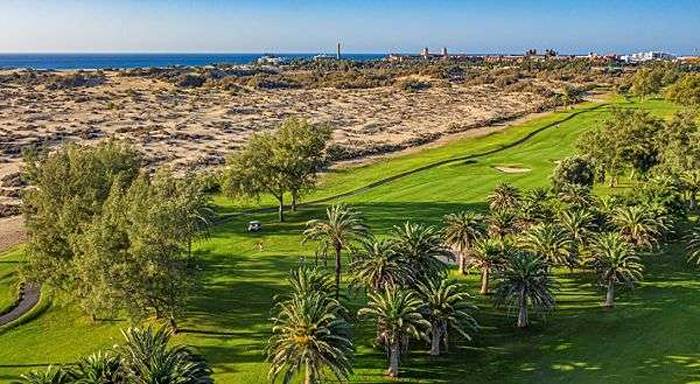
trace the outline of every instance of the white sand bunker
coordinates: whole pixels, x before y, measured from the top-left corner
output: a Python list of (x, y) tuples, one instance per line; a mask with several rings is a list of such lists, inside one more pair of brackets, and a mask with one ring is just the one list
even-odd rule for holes
[(529, 168), (513, 166), (495, 166), (494, 168), (501, 172), (506, 173), (526, 173), (531, 171), (531, 169)]

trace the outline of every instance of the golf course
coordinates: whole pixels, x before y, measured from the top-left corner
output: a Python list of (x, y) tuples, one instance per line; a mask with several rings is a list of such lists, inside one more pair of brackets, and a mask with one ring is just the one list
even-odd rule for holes
[[(268, 383), (267, 342), (271, 335), (271, 313), (275, 296), (289, 291), (287, 276), (301, 262), (314, 263), (314, 243), (302, 243), (306, 221), (324, 217), (327, 205), (341, 201), (361, 213), (372, 232), (380, 237), (408, 221), (439, 227), (445, 215), (463, 210), (488, 211), (487, 197), (500, 183), (508, 183), (523, 190), (547, 186), (558, 161), (574, 153), (577, 137), (608, 119), (613, 108), (637, 108), (667, 120), (681, 108), (664, 99), (628, 99), (607, 94), (601, 98), (528, 119), (486, 135), (457, 137), (442, 143), (353, 165), (335, 167), (322, 175), (317, 189), (304, 196), (296, 212), (288, 212), (285, 222), (278, 222), (274, 199), (266, 196), (259, 200), (235, 200), (220, 194), (212, 196), (219, 217), (208, 238), (194, 243), (193, 252), (203, 260), (204, 283), (189, 300), (173, 342), (189, 345), (210, 364), (217, 383)], [(556, 309), (544, 317), (534, 316), (528, 329), (516, 329), (514, 313), (495, 308), (488, 296), (479, 295), (480, 276), (477, 269), (462, 277), (453, 266), (449, 277), (466, 283), (477, 310), (473, 315), (480, 327), (471, 341), (459, 339), (442, 356), (429, 356), (426, 343), (418, 340), (402, 360), (400, 378), (386, 378), (386, 353), (372, 345), (376, 335), (375, 323), (354, 316), (366, 302), (364, 291), (343, 289), (345, 304), (353, 315), (353, 383), (679, 383), (700, 382), (700, 337), (690, 330), (700, 316), (700, 284), (697, 267), (687, 263), (684, 244), (672, 242), (652, 253), (640, 255), (645, 266), (644, 279), (633, 289), (620, 291), (614, 308), (602, 307), (605, 294), (590, 271), (556, 267)], [(81, 357), (122, 342), (121, 330), (131, 325), (126, 318), (91, 318), (61, 293), (44, 287), (39, 304), (19, 319), (0, 327), (0, 382), (11, 382), (30, 370), (74, 363)], [(23, 252), (21, 245), (0, 254), (0, 315), (15, 302)], [(616, 188), (595, 184), (595, 194), (611, 194), (635, 187), (634, 182), (623, 177)], [(246, 230), (248, 221), (261, 221), (264, 229), (253, 234)], [(345, 268), (342, 279), (351, 277)]]

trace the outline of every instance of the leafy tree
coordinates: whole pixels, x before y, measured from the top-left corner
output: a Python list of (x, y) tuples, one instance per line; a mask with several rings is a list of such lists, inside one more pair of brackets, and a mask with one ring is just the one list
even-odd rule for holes
[(290, 118), (284, 121), (276, 133), (282, 149), (285, 153), (290, 180), (289, 190), (292, 198), (291, 207), (292, 211), (296, 210), (297, 201), (301, 194), (315, 187), (318, 173), (326, 163), (324, 153), (332, 134), (332, 129), (326, 125), (311, 125), (308, 121), (295, 118)]
[(550, 265), (566, 265), (570, 261), (569, 257), (571, 253), (571, 241), (562, 228), (555, 224), (547, 223), (543, 223), (532, 227), (522, 235), (520, 241), (523, 248), (539, 256)]
[(555, 281), (550, 275), (547, 263), (538, 256), (528, 252), (517, 251), (513, 253), (504, 267), (497, 276), (497, 286), (493, 296), (497, 307), (507, 307), (518, 311), (517, 328), (525, 328), (528, 324), (528, 306), (539, 312), (552, 310), (555, 305), (555, 298), (553, 293), (555, 288)]
[(115, 351), (121, 358), (121, 368), (127, 383), (134, 384), (176, 383), (191, 384), (204, 384), (213, 383), (211, 377), (211, 370), (203, 359), (184, 346), (168, 346), (173, 333), (163, 328), (156, 330), (149, 328), (130, 328), (122, 332), (126, 342), (116, 347)]
[(420, 311), (422, 303), (419, 297), (412, 291), (387, 287), (383, 292), (369, 293), (369, 301), (367, 307), (360, 309), (357, 315), (370, 317), (376, 319), (379, 341), (387, 350), (389, 361), (389, 367), (386, 373), (391, 377), (398, 377), (399, 369), (400, 355), (408, 350), (410, 338), (426, 339), (426, 330), (431, 328), (431, 323), (424, 318)]
[(503, 264), (506, 258), (507, 251), (506, 246), (502, 241), (491, 238), (487, 238), (477, 242), (472, 253), (473, 261), (471, 261), (481, 269), (481, 288), (480, 293), (484, 295), (489, 293), (490, 276), (492, 272)]
[(660, 161), (659, 135), (664, 129), (663, 121), (653, 116), (649, 112), (632, 109), (623, 109), (617, 108), (612, 111), (611, 117), (604, 122), (602, 126), (584, 133), (576, 144), (582, 154), (589, 156), (593, 161), (609, 179), (611, 186), (615, 186), (619, 176), (629, 169), (639, 175), (644, 175)]
[(25, 171), (30, 186), (22, 196), (25, 215), (25, 223), (29, 237), (27, 247), (27, 259), (28, 263), (25, 273), (29, 280), (43, 283), (69, 291), (81, 283), (89, 283), (75, 278), (73, 260), (77, 250), (72, 239), (82, 235), (84, 228), (101, 214), (103, 206), (115, 184), (128, 185), (138, 175), (141, 164), (140, 156), (133, 148), (116, 141), (106, 141), (95, 146), (83, 146), (69, 144), (53, 152), (26, 152), (25, 157)]
[(642, 68), (635, 73), (632, 80), (631, 91), (634, 95), (644, 99), (649, 96), (659, 93), (663, 85), (663, 71), (658, 69)]
[(81, 250), (76, 259), (76, 275), (91, 284), (79, 285), (77, 293), (83, 300), (84, 307), (92, 313), (125, 309), (132, 318), (144, 318), (153, 311), (157, 318), (167, 319), (173, 331), (177, 331), (176, 319), (182, 312), (190, 295), (198, 285), (200, 276), (197, 258), (190, 253), (189, 249), (196, 224), (191, 223), (200, 220), (200, 216), (192, 213), (206, 211), (207, 200), (200, 186), (183, 179), (176, 179), (169, 172), (161, 171), (152, 177), (145, 174), (140, 175), (126, 190), (114, 188), (103, 210), (103, 214), (88, 226), (83, 237), (76, 242)]
[(303, 372), (305, 384), (321, 383), (328, 370), (339, 380), (346, 380), (352, 372), (351, 359), (353, 351), (349, 324), (341, 314), (345, 311), (338, 301), (332, 298), (325, 292), (307, 292), (303, 294), (295, 294), (289, 299), (278, 303), (275, 308), (276, 313), (273, 319), (273, 334), (268, 343), (268, 358), (271, 363), (269, 375), (273, 382), (281, 375), (284, 383), (290, 383), (299, 374)]
[(700, 74), (696, 73), (690, 73), (685, 75), (678, 81), (670, 86), (666, 91), (666, 98), (678, 104), (688, 106), (700, 106)]
[(402, 226), (395, 226), (390, 233), (391, 238), (395, 245), (397, 251), (405, 261), (411, 270), (411, 276), (414, 282), (423, 282), (440, 277), (445, 274), (446, 268), (445, 261), (454, 258), (453, 254), (445, 246), (441, 234), (435, 227), (407, 222)]
[(552, 184), (555, 191), (560, 191), (564, 187), (570, 185), (575, 185), (588, 188), (593, 186), (595, 179), (595, 167), (591, 160), (585, 156), (574, 155), (561, 160), (557, 165), (552, 176)]
[(296, 210), (296, 204), (300, 195), (315, 186), (318, 172), (325, 163), (324, 152), (332, 133), (330, 127), (310, 125), (307, 121), (293, 118), (287, 120), (274, 132), (254, 133), (243, 148), (228, 158), (223, 180), (223, 192), (232, 197), (249, 197), (258, 198), (264, 194), (271, 194), (278, 202), (278, 215), (280, 221), (284, 221), (284, 198), (286, 193), (292, 194), (292, 208)]
[(460, 212), (446, 215), (443, 219), (443, 235), (445, 242), (458, 252), (459, 256), (459, 270), (460, 274), (465, 274), (465, 269), (466, 257), (473, 247), (476, 241), (485, 235), (486, 230), (485, 226), (484, 217), (480, 214), (468, 211)]
[(696, 260), (697, 264), (700, 264), (700, 228), (696, 228), (688, 234), (686, 238), (687, 244), (688, 260), (691, 261)]
[(590, 250), (591, 256), (585, 263), (596, 272), (599, 276), (601, 284), (607, 287), (607, 292), (605, 306), (610, 307), (614, 306), (614, 289), (616, 284), (621, 284), (632, 285), (642, 278), (643, 266), (638, 258), (635, 254), (634, 248), (630, 246), (620, 234), (612, 232), (600, 235), (592, 244)]
[(639, 206), (625, 206), (617, 209), (613, 217), (613, 221), (619, 230), (624, 239), (635, 246), (650, 248), (658, 244), (658, 240), (662, 233), (664, 226), (664, 222), (659, 218), (654, 216), (652, 212), (647, 207)]
[(440, 282), (429, 281), (424, 284), (418, 285), (418, 292), (422, 299), (425, 319), (432, 324), (429, 333), (431, 340), (430, 356), (440, 356), (442, 342), (447, 352), (448, 346), (448, 334), (451, 329), (466, 339), (471, 340), (470, 332), (478, 330), (478, 323), (469, 312), (476, 311), (477, 307), (469, 303), (470, 297), (466, 292), (463, 285), (443, 278)]
[(380, 291), (389, 286), (396, 287), (404, 285), (411, 280), (411, 269), (396, 248), (395, 244), (391, 241), (386, 239), (379, 239), (369, 238), (362, 241), (361, 249), (354, 251), (354, 261), (351, 263), (350, 268), (353, 274), (353, 280), (358, 283), (371, 290)]
[(503, 183), (498, 185), (488, 197), (489, 207), (492, 211), (498, 211), (511, 210), (517, 208), (519, 204), (520, 192), (515, 186), (507, 183)]
[(322, 249), (333, 249), (335, 252), (335, 269), (336, 289), (335, 298), (339, 298), (341, 271), (341, 253), (343, 249), (348, 249), (351, 242), (364, 238), (368, 234), (368, 229), (363, 220), (359, 212), (343, 204), (335, 204), (327, 208), (326, 212), (327, 220), (312, 220), (306, 223), (307, 228), (304, 232), (304, 241), (317, 241)]

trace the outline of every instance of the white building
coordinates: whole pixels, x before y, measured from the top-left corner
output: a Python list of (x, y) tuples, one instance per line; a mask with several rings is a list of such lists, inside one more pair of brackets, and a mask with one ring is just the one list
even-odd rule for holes
[(631, 55), (626, 55), (621, 57), (622, 60), (629, 63), (638, 63), (652, 61), (673, 60), (677, 57), (668, 53), (657, 51), (651, 51), (647, 52), (643, 52), (635, 53)]

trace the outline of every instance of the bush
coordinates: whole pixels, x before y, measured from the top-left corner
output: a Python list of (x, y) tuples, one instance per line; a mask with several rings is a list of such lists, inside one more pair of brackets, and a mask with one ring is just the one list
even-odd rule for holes
[(574, 185), (587, 188), (591, 188), (595, 180), (595, 168), (593, 163), (588, 157), (575, 155), (564, 159), (558, 164), (554, 171), (552, 178), (553, 187), (557, 192), (569, 186)]

